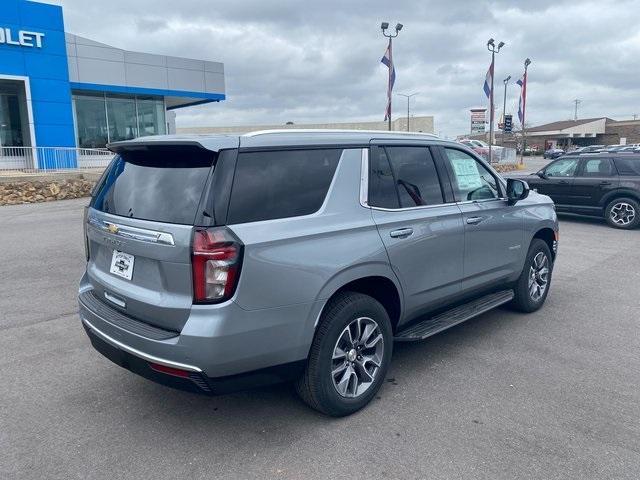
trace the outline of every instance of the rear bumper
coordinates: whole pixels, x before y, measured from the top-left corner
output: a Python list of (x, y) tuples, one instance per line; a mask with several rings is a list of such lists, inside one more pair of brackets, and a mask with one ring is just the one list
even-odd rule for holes
[[(266, 368), (242, 374), (213, 378), (208, 377), (201, 371), (191, 371), (184, 377), (159, 372), (150, 367), (150, 361), (140, 356), (141, 351), (133, 353), (127, 348), (123, 348), (114, 344), (100, 331), (83, 320), (83, 325), (93, 347), (100, 353), (112, 362), (145, 378), (168, 387), (195, 393), (214, 395), (225, 394), (293, 380), (302, 373), (305, 362), (301, 361)], [(179, 368), (175, 363), (166, 362), (175, 368)], [(157, 363), (158, 358), (154, 358), (153, 363)]]
[[(145, 377), (157, 381), (168, 376), (157, 372), (150, 368), (151, 363), (188, 372), (187, 388), (196, 380), (210, 386), (211, 393), (221, 393), (239, 388), (246, 388), (289, 379), (298, 366), (305, 363), (313, 337), (314, 325), (322, 307), (322, 302), (256, 310), (244, 310), (232, 301), (223, 304), (194, 306), (188, 319), (181, 332), (167, 338), (150, 338), (128, 327), (122, 322), (110, 321), (111, 314), (103, 308), (98, 309), (79, 298), (79, 316), (95, 348), (116, 363)], [(85, 292), (92, 288), (82, 280), (80, 292)], [(169, 379), (172, 387), (174, 383), (184, 384), (186, 379)], [(124, 314), (109, 307), (116, 315)], [(206, 391), (202, 386), (198, 386), (199, 391)]]

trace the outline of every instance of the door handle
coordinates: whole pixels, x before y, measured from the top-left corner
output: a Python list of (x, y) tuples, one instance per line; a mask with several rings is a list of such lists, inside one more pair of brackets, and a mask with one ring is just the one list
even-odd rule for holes
[(611, 185), (612, 183), (608, 181), (602, 181), (598, 184), (600, 185), (607, 186), (607, 185)]
[(567, 184), (570, 183), (566, 180), (560, 180), (559, 183), (562, 184)]
[(481, 216), (478, 216), (474, 217), (470, 217), (466, 219), (466, 223), (471, 225), (475, 225), (481, 223), (484, 219), (485, 218)]
[(413, 234), (413, 229), (411, 228), (403, 228), (401, 229), (395, 230), (390, 232), (390, 236), (393, 238), (405, 238)]

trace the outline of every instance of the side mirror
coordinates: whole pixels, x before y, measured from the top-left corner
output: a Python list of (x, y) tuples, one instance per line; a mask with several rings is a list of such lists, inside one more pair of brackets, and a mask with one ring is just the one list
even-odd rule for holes
[(508, 204), (513, 205), (520, 201), (524, 199), (529, 195), (530, 189), (527, 183), (524, 181), (516, 179), (508, 178), (507, 181), (507, 196)]
[(544, 179), (548, 178), (547, 177), (546, 172), (545, 174), (544, 170), (539, 170), (541, 171), (536, 172), (536, 175), (541, 178)]

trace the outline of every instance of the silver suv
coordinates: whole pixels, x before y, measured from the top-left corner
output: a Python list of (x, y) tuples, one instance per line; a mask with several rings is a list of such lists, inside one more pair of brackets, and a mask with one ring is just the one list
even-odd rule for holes
[(505, 303), (527, 313), (540, 308), (548, 295), (558, 238), (558, 224), (552, 200), (531, 191), (522, 180), (503, 180), (489, 165), (464, 146), (428, 135), (373, 132), (286, 130), (233, 135), (151, 137), (109, 145), (117, 155), (97, 185), (85, 216), (87, 267), (79, 288), (80, 317), (93, 346), (112, 361), (142, 376), (170, 386), (214, 394), (294, 379), (301, 398), (315, 409), (335, 417), (350, 414), (368, 404), (383, 383), (395, 341), (418, 341)]

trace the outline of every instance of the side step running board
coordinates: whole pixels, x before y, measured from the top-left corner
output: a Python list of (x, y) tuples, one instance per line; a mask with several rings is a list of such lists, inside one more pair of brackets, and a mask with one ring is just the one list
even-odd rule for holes
[(431, 336), (488, 311), (498, 306), (511, 301), (514, 297), (514, 292), (511, 290), (505, 290), (489, 294), (444, 312), (434, 317), (430, 317), (399, 332), (395, 337), (395, 341), (419, 341)]

